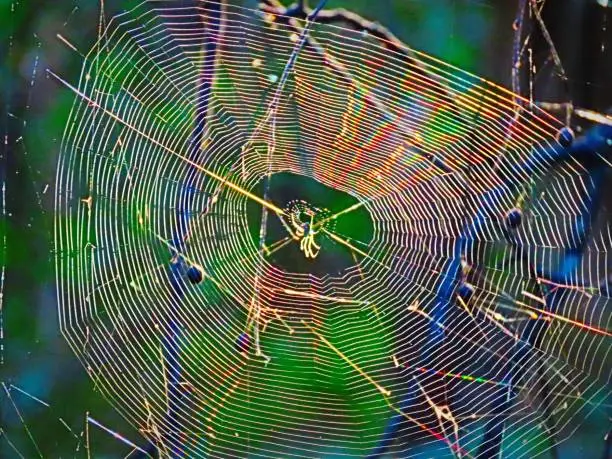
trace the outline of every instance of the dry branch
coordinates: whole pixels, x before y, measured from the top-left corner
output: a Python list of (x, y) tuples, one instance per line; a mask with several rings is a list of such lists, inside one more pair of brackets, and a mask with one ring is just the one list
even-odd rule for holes
[[(439, 77), (428, 70), (410, 49), (385, 28), (376, 23), (371, 22), (355, 14), (342, 9), (334, 10), (321, 10), (315, 21), (328, 23), (345, 21), (358, 30), (367, 31), (378, 38), (388, 48), (400, 54), (413, 71), (417, 71), (426, 79), (434, 82), (440, 97), (452, 101), (453, 97), (448, 88), (441, 82)], [(301, 36), (304, 27), (300, 21), (312, 12), (305, 6), (305, 2), (301, 2), (289, 8), (284, 7), (278, 0), (262, 0), (260, 7), (262, 11), (275, 16), (275, 20), (286, 24), (297, 34)], [(341, 62), (325, 50), (313, 36), (307, 36), (305, 46), (313, 50), (329, 67), (337, 76), (353, 87), (360, 88), (361, 84)], [(371, 104), (379, 111), (384, 114), (389, 115), (391, 119), (396, 119), (390, 110), (373, 92), (367, 92), (366, 97)], [(446, 172), (451, 171), (441, 160), (428, 153), (419, 151), (417, 153), (429, 160), (437, 167)], [(413, 130), (399, 123), (399, 128), (409, 139), (414, 136)]]
[[(370, 21), (357, 14), (342, 8), (337, 9), (323, 10), (317, 15), (316, 22), (326, 24), (332, 24), (343, 23), (356, 31), (365, 32), (378, 39), (384, 47), (402, 56), (405, 62), (411, 67), (435, 83), (441, 96), (453, 98), (447, 88), (437, 75), (427, 69), (413, 50), (404, 43), (385, 27), (376, 22)], [(303, 0), (290, 7), (285, 7), (277, 0), (262, 0), (261, 9), (265, 12), (276, 16), (288, 23), (296, 31), (301, 28), (295, 19), (305, 19), (311, 11)]]

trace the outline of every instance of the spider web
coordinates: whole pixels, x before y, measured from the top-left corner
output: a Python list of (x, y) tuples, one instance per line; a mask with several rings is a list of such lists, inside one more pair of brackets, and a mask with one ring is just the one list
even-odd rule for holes
[[(214, 25), (206, 8), (172, 8), (150, 1), (112, 20), (103, 40), (86, 57), (80, 80), (75, 87), (51, 72), (77, 95), (62, 143), (56, 190), (56, 239), (61, 330), (101, 390), (129, 420), (162, 449), (195, 456), (298, 455), (362, 457), (376, 447), (393, 417), (404, 419), (395, 450), (400, 456), (425, 447), (439, 455), (475, 456), (486, 420), (497, 415), (493, 402), (501, 393), (513, 395), (504, 446), (518, 457), (532, 457), (549, 447), (548, 431), (563, 432), (608, 394), (610, 320), (606, 289), (600, 287), (607, 276), (609, 227), (599, 228), (587, 262), (571, 278), (551, 279), (567, 249), (577, 245), (585, 208), (592, 203), (593, 179), (576, 159), (558, 163), (560, 122), (525, 100), (492, 83), (414, 50), (416, 61), (389, 51), (379, 39), (338, 27), (316, 24), (280, 92), (276, 90), (300, 36), (273, 16), (228, 6), (214, 66), (215, 81), (209, 98), (200, 96), (202, 74), (213, 70), (201, 47)], [(297, 244), (284, 202), (274, 203), (258, 195), (258, 184), (268, 176), (271, 191), (282, 173), (309, 179), (355, 198), (356, 206), (332, 209), (338, 224), (313, 235), (323, 255), (329, 251), (352, 260), (346, 268), (321, 275), (293, 272), (277, 265), (273, 254)], [(249, 206), (262, 202), (270, 220), (289, 224), (289, 234), (252, 238), (252, 227), (270, 229), (264, 218), (249, 221)], [(341, 232), (340, 223), (359, 209), (372, 221), (373, 235), (367, 242)], [(193, 157), (194, 123), (205, 99), (208, 112), (200, 148)], [(559, 296), (559, 309), (550, 310), (550, 298)], [(194, 267), (203, 281), (192, 283)], [(509, 368), (521, 377), (508, 380)]]

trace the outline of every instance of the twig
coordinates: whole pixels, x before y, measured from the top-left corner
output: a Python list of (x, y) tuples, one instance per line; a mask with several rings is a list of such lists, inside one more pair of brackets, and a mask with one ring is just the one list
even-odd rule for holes
[[(355, 13), (342, 8), (323, 10), (319, 12), (316, 18), (316, 22), (323, 24), (343, 23), (355, 30), (362, 32), (366, 32), (370, 35), (379, 39), (386, 48), (403, 56), (411, 67), (415, 68), (435, 84), (440, 94), (452, 99), (452, 96), (447, 87), (442, 83), (437, 75), (427, 70), (414, 51), (410, 48), (385, 27), (376, 22), (370, 21)], [(292, 7), (286, 8), (277, 0), (262, 0), (263, 5), (262, 10), (268, 13), (293, 18), (305, 19), (310, 13), (305, 5), (303, 1)], [(294, 24), (289, 25), (295, 28)]]
[(564, 68), (551, 36), (544, 22), (537, 4), (535, 0), (531, 0), (531, 5), (532, 11), (540, 27), (542, 33), (549, 47), (552, 58), (559, 74), (566, 87), (566, 91), (569, 91), (569, 86), (567, 85), (568, 79)]
[[(316, 21), (330, 23), (345, 20), (350, 24), (355, 25), (359, 24), (358, 29), (379, 37), (386, 47), (403, 55), (408, 65), (417, 70), (427, 79), (435, 83), (440, 96), (452, 101), (453, 97), (447, 88), (436, 75), (427, 70), (416, 56), (414, 52), (382, 26), (366, 20), (355, 14), (342, 10), (324, 10), (319, 12)], [(340, 61), (330, 54), (311, 36), (306, 36), (305, 44), (317, 54), (335, 74), (349, 85), (363, 91), (365, 97), (372, 106), (398, 124), (398, 128), (410, 139), (414, 137), (414, 132), (407, 126), (373, 93), (365, 90), (362, 85)], [(305, 8), (300, 10), (300, 4), (290, 8), (286, 8), (277, 0), (262, 0), (261, 11), (274, 15), (277, 20), (285, 22), (297, 34), (301, 36), (304, 28), (298, 20), (312, 14)], [(425, 158), (444, 173), (449, 173), (453, 170), (439, 158), (427, 152), (416, 150), (415, 153)], [(326, 16), (326, 20), (320, 21), (321, 16)]]
[(601, 113), (595, 111), (577, 107), (575, 107), (570, 103), (561, 103), (537, 102), (536, 105), (545, 110), (554, 113), (566, 113), (572, 114), (584, 119), (597, 123), (612, 126), (612, 115)]
[[(210, 0), (203, 3), (204, 9), (207, 13), (207, 22), (203, 22), (202, 26), (208, 29), (203, 45), (205, 63), (199, 82), (197, 111), (188, 152), (189, 160), (193, 165), (198, 159), (202, 152), (202, 142), (208, 119), (210, 115), (209, 111), (216, 66), (217, 50), (222, 31), (224, 10), (224, 0)], [(173, 457), (181, 457), (182, 453), (178, 447), (178, 417), (181, 410), (181, 385), (180, 348), (178, 344), (180, 332), (180, 325), (176, 319), (172, 319), (164, 333), (162, 343), (165, 361), (168, 363), (166, 371), (169, 385), (167, 418), (170, 432), (165, 432)], [(189, 208), (192, 203), (196, 168), (192, 167), (187, 174), (184, 186), (179, 197), (179, 207), (184, 209), (184, 217), (180, 220), (177, 231), (174, 235), (174, 239), (182, 246), (188, 233), (189, 221)], [(181, 266), (183, 260), (170, 262), (169, 272), (170, 282), (175, 295), (173, 299), (179, 306), (183, 296), (183, 286), (181, 280)], [(171, 256), (177, 255), (171, 251)], [(149, 454), (148, 450), (142, 454)]]
[[(264, 201), (268, 200), (270, 186), (272, 178), (272, 159), (276, 146), (276, 120), (279, 103), (282, 93), (287, 80), (290, 73), (293, 69), (299, 54), (307, 41), (309, 32), (313, 24), (321, 10), (326, 4), (327, 0), (320, 0), (318, 6), (311, 13), (308, 17), (308, 21), (301, 31), (300, 37), (289, 58), (283, 70), (280, 80), (268, 109), (264, 117), (251, 135), (247, 145), (254, 139), (268, 122), (270, 123), (271, 135), (271, 141), (268, 145), (268, 149), (267, 159), (268, 167), (265, 179), (264, 195), (263, 197)], [(256, 355), (264, 358), (267, 364), (271, 359), (261, 350), (259, 325), (261, 316), (261, 308), (259, 294), (260, 287), (259, 282), (264, 263), (260, 263), (255, 278), (254, 288), (255, 294), (252, 304), (254, 311), (251, 318), (255, 343)], [(267, 227), (268, 209), (264, 206), (262, 209), (262, 213), (259, 236), (259, 251), (264, 250), (267, 231)]]
[[(521, 92), (520, 75), (519, 68), (520, 70), (523, 51), (521, 48), (521, 44), (523, 21), (527, 0), (519, 0), (519, 6), (516, 18), (514, 22), (515, 32), (513, 44), (513, 51), (512, 82), (512, 91), (519, 96)], [(519, 102), (521, 98), (515, 98), (515, 101)]]

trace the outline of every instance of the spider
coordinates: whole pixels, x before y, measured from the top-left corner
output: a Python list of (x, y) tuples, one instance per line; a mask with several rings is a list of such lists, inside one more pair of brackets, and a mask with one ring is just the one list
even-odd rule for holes
[(297, 216), (297, 219), (295, 213), (291, 213), (291, 223), (295, 229), (296, 235), (300, 240), (300, 250), (304, 253), (305, 257), (314, 259), (318, 256), (321, 246), (315, 243), (315, 237), (319, 231), (315, 231), (313, 226), (314, 212), (310, 211), (306, 211), (305, 213), (310, 215), (310, 222), (301, 222)]

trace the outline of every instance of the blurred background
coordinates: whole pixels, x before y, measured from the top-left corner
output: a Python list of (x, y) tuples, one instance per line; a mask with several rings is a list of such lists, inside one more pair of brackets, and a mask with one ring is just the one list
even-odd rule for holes
[[(47, 67), (71, 83), (78, 81), (84, 55), (93, 47), (100, 31), (114, 16), (139, 2), (114, 0), (41, 1), (31, 0), (0, 0), (0, 79), (2, 114), (0, 119), (2, 191), (2, 286), (0, 304), (2, 308), (2, 350), (0, 404), (0, 457), (88, 457), (83, 444), (88, 434), (91, 457), (104, 458), (126, 457), (132, 449), (91, 424), (87, 432), (85, 421), (87, 414), (140, 446), (145, 440), (102, 398), (58, 330), (53, 244), (53, 202), (56, 159), (74, 95), (46, 76)], [(515, 21), (520, 0), (329, 0), (328, 8), (343, 7), (384, 25), (408, 45), (507, 87), (511, 86)], [(543, 34), (535, 33), (532, 45), (536, 76), (533, 89), (535, 99), (552, 103), (572, 102), (575, 106), (602, 112), (612, 106), (612, 8), (606, 0), (546, 0), (541, 14), (569, 79), (564, 83), (551, 63), (549, 44)], [(586, 421), (559, 450), (562, 458), (599, 457), (603, 449), (603, 434), (610, 429), (609, 420), (599, 417)], [(523, 94), (529, 96), (528, 79), (523, 68), (521, 72)], [(256, 9), (258, 2), (246, 0), (239, 3)], [(67, 39), (74, 48), (66, 44), (60, 37)]]

